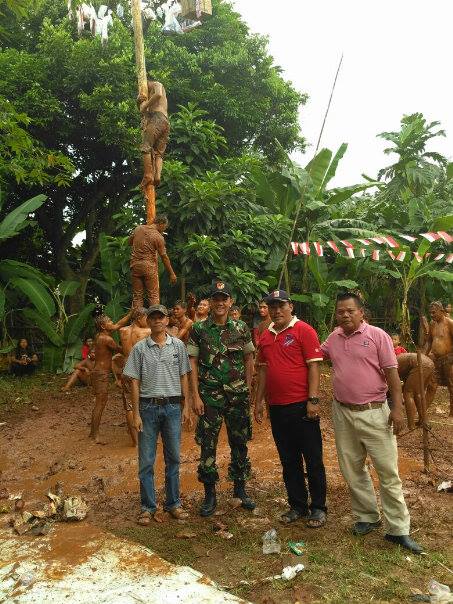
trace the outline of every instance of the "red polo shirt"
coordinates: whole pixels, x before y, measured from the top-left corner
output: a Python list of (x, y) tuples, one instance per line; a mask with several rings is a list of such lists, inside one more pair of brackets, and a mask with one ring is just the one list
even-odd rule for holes
[(270, 405), (284, 405), (307, 400), (308, 396), (308, 363), (323, 360), (323, 356), (316, 331), (308, 324), (294, 317), (285, 329), (277, 333), (273, 327), (273, 323), (261, 335), (259, 343), (259, 362), (263, 362), (267, 365), (266, 380), (266, 399)]

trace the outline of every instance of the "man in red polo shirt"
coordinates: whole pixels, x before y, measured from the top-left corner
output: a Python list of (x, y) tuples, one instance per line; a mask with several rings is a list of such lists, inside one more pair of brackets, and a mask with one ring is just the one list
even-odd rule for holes
[[(318, 411), (319, 403), (318, 395), (320, 374), (319, 363), (323, 358), (316, 332), (311, 326), (292, 315), (293, 305), (287, 293), (281, 289), (271, 293), (265, 300), (268, 305), (272, 322), (260, 337), (258, 358), (259, 364), (258, 385), (255, 397), (255, 420), (262, 423), (265, 398), (268, 402), (272, 432), (283, 469), (283, 476), (288, 496), (289, 509), (280, 519), (287, 524), (302, 518), (306, 519), (308, 528), (318, 528), (326, 523), (326, 478), (322, 455), (322, 441)], [(304, 461), (306, 467), (311, 501), (309, 506), (304, 473)]]

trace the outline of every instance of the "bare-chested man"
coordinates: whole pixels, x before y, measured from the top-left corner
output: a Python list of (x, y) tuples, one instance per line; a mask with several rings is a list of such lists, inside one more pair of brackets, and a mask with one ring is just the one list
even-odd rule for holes
[(192, 320), (186, 316), (187, 306), (185, 302), (181, 301), (177, 301), (173, 309), (173, 316), (176, 322), (178, 329), (176, 336), (181, 340), (187, 345), (191, 328), (193, 324)]
[(153, 183), (143, 180), (142, 187), (146, 187), (147, 184), (153, 184), (157, 187), (160, 183), (163, 162), (163, 158), (169, 138), (170, 126), (168, 118), (168, 106), (165, 88), (160, 82), (148, 78), (148, 96), (139, 95), (137, 101), (141, 116), (142, 122), (142, 143), (140, 148), (141, 152), (146, 154), (150, 153), (152, 157), (153, 169)]
[(127, 324), (131, 313), (128, 314), (115, 324), (107, 315), (101, 315), (97, 317), (95, 321), (97, 332), (95, 339), (95, 365), (91, 375), (91, 380), (95, 396), (95, 406), (93, 410), (92, 416), (90, 436), (95, 442), (99, 442), (99, 430), (102, 414), (108, 399), (108, 388), (112, 362), (112, 358), (115, 353), (122, 352), (122, 348), (115, 341), (110, 334), (112, 332)]
[(444, 306), (441, 302), (437, 301), (431, 303), (429, 307), (430, 314), (432, 319), (429, 326), (429, 331), (426, 354), (431, 356), (434, 362), (436, 373), (437, 384), (448, 388), (450, 396), (450, 416), (453, 416), (453, 320), (446, 315)]
[(126, 418), (128, 430), (132, 440), (133, 446), (137, 446), (138, 440), (137, 432), (134, 426), (133, 421), (132, 403), (130, 397), (131, 386), (130, 384), (131, 380), (121, 372), (134, 345), (141, 340), (149, 336), (151, 332), (147, 322), (147, 310), (144, 308), (134, 310), (132, 317), (133, 321), (131, 325), (126, 327), (122, 327), (119, 331), (123, 354), (114, 356), (117, 368), (121, 367), (120, 375), (123, 405), (126, 413)]
[(257, 349), (259, 345), (259, 341), (260, 337), (270, 325), (272, 321), (270, 317), (267, 303), (262, 299), (259, 304), (258, 309), (261, 320), (257, 327), (253, 329), (252, 334), (254, 344)]
[[(411, 430), (415, 428), (415, 422), (416, 410), (418, 413), (418, 419), (417, 424), (420, 424), (423, 415), (417, 357), (417, 353), (402, 353), (397, 355), (398, 371), (400, 378), (403, 382), (403, 398), (406, 410), (408, 428)], [(437, 385), (434, 376), (434, 363), (430, 358), (422, 354), (422, 368), (424, 381), (426, 408), (431, 404), (435, 394)]]
[(210, 311), (210, 304), (209, 300), (205, 299), (201, 299), (196, 307), (194, 316), (193, 321), (195, 322), (204, 321), (208, 318)]
[(95, 364), (95, 353), (94, 349), (90, 349), (86, 358), (74, 366), (74, 370), (68, 379), (66, 383), (61, 389), (62, 392), (67, 392), (75, 384), (79, 381), (84, 385), (87, 386), (91, 385), (91, 374), (94, 368)]
[(130, 261), (133, 295), (133, 308), (140, 308), (144, 307), (144, 291), (146, 290), (149, 305), (159, 304), (160, 295), (158, 273), (158, 255), (160, 256), (172, 284), (176, 283), (177, 278), (166, 251), (164, 238), (162, 234), (168, 226), (167, 216), (157, 215), (152, 225), (138, 225), (128, 239), (132, 248)]

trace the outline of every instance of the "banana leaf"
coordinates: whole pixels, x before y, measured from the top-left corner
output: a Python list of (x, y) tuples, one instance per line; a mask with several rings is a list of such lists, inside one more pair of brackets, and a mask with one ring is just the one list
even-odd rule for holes
[(59, 347), (63, 347), (64, 343), (63, 339), (60, 334), (56, 331), (54, 324), (47, 318), (43, 317), (40, 313), (33, 309), (27, 308), (22, 311), (24, 316), (34, 325), (38, 327), (46, 336), (54, 346)]
[(27, 218), (29, 214), (37, 209), (46, 201), (47, 197), (41, 194), (26, 201), (9, 213), (0, 224), (0, 242), (14, 236), (23, 228), (27, 225)]
[(79, 338), (82, 331), (83, 330), (96, 306), (94, 303), (86, 305), (77, 315), (70, 316), (67, 323), (64, 331), (63, 338), (66, 344), (69, 345), (73, 344)]
[(26, 296), (39, 312), (42, 316), (49, 318), (55, 314), (55, 305), (53, 299), (43, 284), (37, 281), (20, 277), (16, 278), (12, 278), (10, 281), (14, 288), (18, 289)]

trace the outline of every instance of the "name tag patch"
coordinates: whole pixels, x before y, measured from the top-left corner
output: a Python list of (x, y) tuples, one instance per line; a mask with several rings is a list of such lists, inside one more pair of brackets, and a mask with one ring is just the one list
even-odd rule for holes
[(283, 344), (284, 347), (288, 346), (294, 343), (295, 339), (293, 335), (291, 334), (286, 334)]

